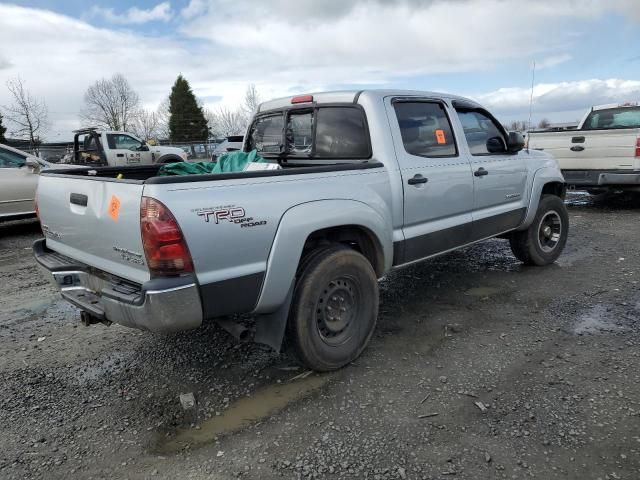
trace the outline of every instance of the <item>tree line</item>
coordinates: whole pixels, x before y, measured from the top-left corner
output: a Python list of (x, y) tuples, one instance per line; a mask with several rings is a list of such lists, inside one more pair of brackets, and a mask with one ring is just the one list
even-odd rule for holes
[[(88, 88), (83, 96), (84, 104), (79, 115), (81, 121), (85, 126), (120, 131), (129, 131), (146, 140), (167, 139), (176, 143), (206, 141), (211, 138), (221, 138), (232, 135), (242, 135), (261, 100), (260, 96), (254, 84), (248, 85), (243, 103), (236, 110), (221, 106), (214, 110), (205, 108), (203, 102), (195, 96), (188, 82), (182, 74), (178, 76), (169, 94), (155, 110), (143, 108), (140, 97), (123, 75), (118, 73), (109, 78), (100, 79)], [(28, 141), (32, 150), (37, 150), (49, 126), (48, 111), (45, 101), (33, 96), (25, 87), (25, 83), (20, 77), (8, 80), (6, 85), (14, 102), (2, 108), (4, 115), (0, 112), (0, 143), (5, 143), (7, 135)], [(12, 127), (8, 134), (3, 122), (6, 118)]]

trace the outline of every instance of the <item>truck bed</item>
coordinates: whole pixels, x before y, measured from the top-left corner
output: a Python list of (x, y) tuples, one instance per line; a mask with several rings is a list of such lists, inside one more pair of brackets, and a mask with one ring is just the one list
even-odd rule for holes
[[(116, 167), (78, 168), (71, 171), (66, 169), (52, 169), (42, 173), (42, 175), (71, 178), (81, 177), (86, 180), (111, 181), (123, 183), (148, 184), (164, 184), (198, 182), (244, 178), (254, 178), (328, 172), (355, 170), (382, 167), (381, 163), (374, 161), (344, 161), (339, 163), (303, 165), (299, 164), (288, 164), (283, 162), (282, 169), (276, 170), (224, 173), (195, 175), (171, 176), (158, 176), (157, 174), (162, 165)], [(123, 178), (117, 178), (121, 173)]]

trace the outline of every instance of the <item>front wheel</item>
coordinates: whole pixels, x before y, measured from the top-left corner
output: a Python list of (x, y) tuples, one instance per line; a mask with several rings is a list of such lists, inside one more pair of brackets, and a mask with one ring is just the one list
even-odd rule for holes
[(367, 345), (372, 336), (376, 325), (379, 300), (377, 278), (369, 261), (360, 253), (350, 248), (342, 246), (333, 246), (312, 254), (303, 264), (296, 286), (288, 324), (288, 339), (298, 357), (305, 366), (317, 371), (329, 371), (339, 369), (357, 358)]
[(511, 249), (516, 258), (528, 265), (543, 266), (553, 263), (563, 251), (567, 240), (569, 224), (568, 215), (565, 204), (561, 198), (554, 195), (542, 195), (534, 220), (527, 230), (513, 232), (510, 238)]

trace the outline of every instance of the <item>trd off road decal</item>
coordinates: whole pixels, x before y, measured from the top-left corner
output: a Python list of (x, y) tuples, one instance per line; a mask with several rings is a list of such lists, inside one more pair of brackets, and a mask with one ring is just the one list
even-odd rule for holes
[(259, 226), (268, 224), (266, 220), (257, 220), (252, 217), (247, 216), (245, 209), (242, 207), (232, 205), (225, 206), (193, 209), (192, 211), (202, 218), (203, 218), (206, 223), (219, 224), (227, 223), (227, 222), (239, 225), (242, 228), (247, 228)]

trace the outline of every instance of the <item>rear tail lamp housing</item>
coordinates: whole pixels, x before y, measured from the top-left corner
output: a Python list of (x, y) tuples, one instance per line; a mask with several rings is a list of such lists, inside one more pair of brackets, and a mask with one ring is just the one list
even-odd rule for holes
[(175, 218), (168, 208), (160, 201), (151, 197), (143, 197), (140, 210), (140, 221), (142, 241), (148, 267), (152, 277), (176, 276), (194, 271), (192, 259), (186, 242), (179, 226)]

